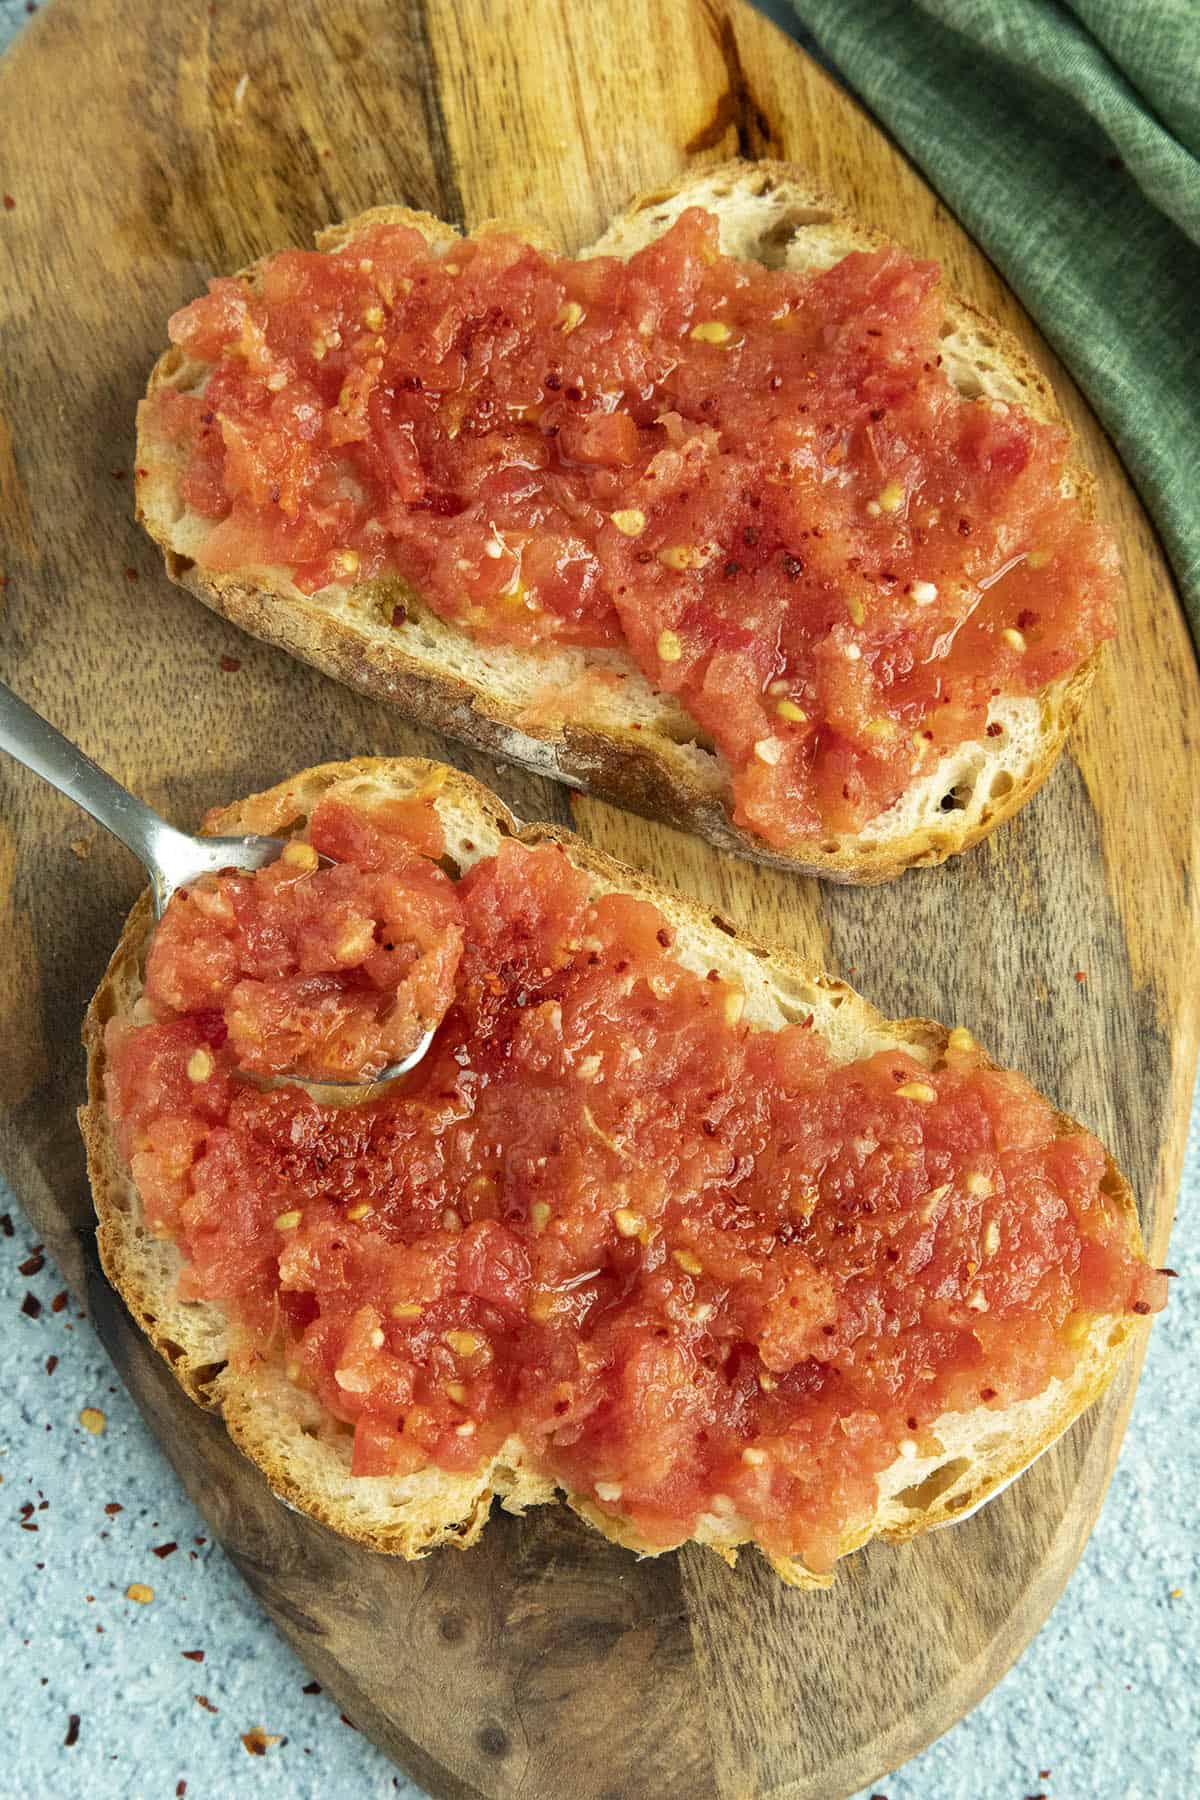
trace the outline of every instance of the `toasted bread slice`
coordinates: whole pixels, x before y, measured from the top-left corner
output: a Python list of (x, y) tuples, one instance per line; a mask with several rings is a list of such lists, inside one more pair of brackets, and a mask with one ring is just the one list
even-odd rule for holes
[[(977, 842), (1029, 799), (1046, 777), (1084, 700), (1100, 652), (1034, 697), (998, 697), (988, 715), (992, 736), (958, 746), (913, 783), (897, 802), (858, 833), (814, 835), (784, 854), (733, 824), (730, 771), (674, 697), (653, 688), (623, 650), (529, 650), (476, 644), (465, 631), (405, 597), (408, 620), (400, 632), (388, 623), (377, 583), (331, 585), (311, 596), (301, 593), (284, 569), (253, 568), (229, 576), (205, 571), (196, 560), (210, 523), (185, 507), (177, 490), (187, 451), (154, 435), (150, 410), (142, 404), (136, 461), (138, 516), (161, 547), (170, 576), (236, 625), (452, 737), (643, 813), (696, 832), (712, 843), (769, 864), (845, 882), (870, 883), (891, 879), (911, 865), (937, 863)], [(629, 256), (667, 229), (688, 206), (704, 206), (720, 220), (722, 249), (737, 257), (806, 272), (827, 268), (852, 251), (877, 247), (887, 240), (855, 222), (800, 169), (785, 164), (734, 162), (684, 179), (677, 187), (640, 197), (584, 255)], [(1015, 339), (968, 303), (949, 299), (942, 350), (946, 370), (961, 392), (1017, 403), (1039, 421), (1063, 422), (1050, 388)], [(319, 248), (334, 251), (377, 222), (403, 223), (421, 230), (436, 254), (447, 254), (459, 238), (452, 228), (426, 214), (385, 206), (319, 235)], [(172, 347), (155, 364), (148, 391), (201, 392), (209, 368)], [(1091, 513), (1094, 484), (1075, 466), (1063, 483)], [(570, 717), (546, 712), (546, 693), (568, 693)], [(620, 684), (581, 681), (590, 670), (618, 671)]]
[[(285, 1376), (282, 1357), (251, 1372), (230, 1363), (230, 1324), (220, 1306), (177, 1298), (180, 1252), (147, 1229), (140, 1197), (119, 1154), (104, 1100), (105, 1026), (114, 1016), (129, 1017), (138, 1000), (153, 915), (145, 895), (134, 909), (87, 1015), (88, 1100), (80, 1115), (98, 1218), (100, 1254), (107, 1274), (192, 1399), (221, 1410), (231, 1435), (283, 1499), (366, 1546), (412, 1558), (445, 1541), (465, 1547), (481, 1532), (494, 1496), (512, 1513), (555, 1498), (555, 1483), (526, 1465), (522, 1443), (515, 1438), (476, 1476), (451, 1476), (431, 1467), (406, 1477), (351, 1477), (351, 1432)], [(462, 773), (420, 760), (361, 760), (312, 769), (262, 794), (211, 813), (206, 828), (213, 833), (263, 832), (280, 836), (299, 826), (331, 785), (351, 781), (375, 798), (409, 796), (440, 782), (436, 801), (449, 855), (464, 871), (512, 834), (527, 844), (558, 843), (599, 893), (618, 890), (654, 902), (675, 930), (672, 954), (697, 973), (715, 968), (746, 992), (746, 1019), (770, 1030), (809, 1013), (835, 1059), (844, 1063), (899, 1045), (931, 1068), (946, 1048), (947, 1030), (927, 1019), (888, 1021), (848, 987), (794, 956), (748, 942), (700, 908), (562, 831), (543, 826), (522, 828), (496, 797)], [(944, 1447), (939, 1456), (900, 1458), (879, 1478), (877, 1509), (867, 1525), (844, 1539), (842, 1555), (876, 1535), (895, 1540), (956, 1519), (991, 1496), (1046, 1448), (1107, 1385), (1133, 1336), (1136, 1321), (1128, 1317), (1096, 1318), (1069, 1381), (1054, 1380), (1040, 1395), (1001, 1412), (986, 1408), (944, 1415), (932, 1426)], [(566, 1494), (567, 1504), (607, 1536), (640, 1553), (657, 1553), (629, 1526), (582, 1495)], [(740, 1519), (706, 1516), (696, 1538), (730, 1560), (751, 1529)], [(1139, 1243), (1134, 1195), (1110, 1158), (1105, 1184)], [(771, 1558), (780, 1577), (794, 1585), (828, 1585), (796, 1558)], [(1079, 1128), (1059, 1114), (1063, 1131)]]

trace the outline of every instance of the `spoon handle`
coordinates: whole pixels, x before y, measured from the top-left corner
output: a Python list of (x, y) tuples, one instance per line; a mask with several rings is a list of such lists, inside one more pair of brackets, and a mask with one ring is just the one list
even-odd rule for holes
[(148, 871), (158, 904), (163, 887), (171, 885), (169, 874), (164, 884), (164, 871), (195, 865), (193, 841), (174, 829), (116, 781), (0, 681), (0, 747), (75, 802), (130, 849)]

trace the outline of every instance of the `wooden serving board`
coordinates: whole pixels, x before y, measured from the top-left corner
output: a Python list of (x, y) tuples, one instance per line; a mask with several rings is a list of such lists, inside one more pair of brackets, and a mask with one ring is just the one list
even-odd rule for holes
[[(850, 977), (887, 1012), (963, 1021), (1113, 1146), (1139, 1192), (1151, 1253), (1162, 1261), (1183, 1147), (1197, 1036), (1197, 765), (1200, 695), (1191, 649), (1156, 540), (1106, 440), (993, 271), (877, 128), (775, 28), (737, 0), (290, 0), (290, 4), (53, 0), (0, 67), (0, 299), (0, 673), (134, 789), (186, 827), (212, 802), (267, 785), (304, 765), (355, 752), (444, 754), (493, 783), (524, 817), (568, 821), (606, 848), (683, 887), (764, 938), (789, 941)], [(945, 263), (951, 280), (1029, 341), (1055, 376), (1126, 552), (1129, 610), (1072, 747), (1039, 799), (976, 853), (876, 891), (839, 890), (742, 865), (677, 834), (464, 754), (237, 633), (167, 583), (156, 552), (131, 520), (132, 413), (171, 311), (219, 273), (370, 205), (396, 199), (468, 225), (489, 215), (527, 216), (575, 247), (637, 190), (732, 153), (801, 160), (866, 219)], [(753, 1555), (734, 1571), (697, 1549), (639, 1564), (558, 1509), (492, 1522), (479, 1549), (408, 1566), (359, 1551), (282, 1508), (214, 1422), (190, 1408), (99, 1275), (74, 1110), (84, 1087), (78, 1023), (140, 880), (131, 859), (56, 795), (8, 765), (0, 769), (0, 1092), (4, 1167), (197, 1502), (280, 1628), (358, 1724), (436, 1795), (608, 1800), (646, 1796), (838, 1798), (909, 1756), (973, 1705), (1022, 1649), (1063, 1587), (1100, 1505), (1131, 1401), (1136, 1368), (1018, 1484), (971, 1521), (898, 1550), (879, 1545), (849, 1561), (831, 1594), (789, 1593)]]

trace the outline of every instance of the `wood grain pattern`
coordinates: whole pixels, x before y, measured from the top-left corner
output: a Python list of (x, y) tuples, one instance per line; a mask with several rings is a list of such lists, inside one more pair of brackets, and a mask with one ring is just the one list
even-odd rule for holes
[[(945, 263), (952, 281), (1036, 345), (1036, 336), (989, 266), (873, 125), (764, 19), (733, 0), (489, 0), (153, 6), (150, 0), (54, 0), (0, 67), (0, 184), (16, 204), (0, 214), (0, 666), (5, 677), (131, 786), (186, 826), (209, 805), (335, 755), (448, 751), (446, 746), (239, 634), (170, 586), (129, 515), (133, 409), (171, 311), (215, 274), (382, 200), (399, 200), (468, 224), (492, 214), (527, 217), (569, 246), (587, 242), (636, 189), (673, 178), (687, 160), (765, 154), (802, 160), (866, 219)], [(45, 787), (0, 768), (0, 1092), (4, 1167), (194, 1496), (279, 1626), (360, 1725), (436, 1795), (608, 1800), (653, 1794), (699, 1800), (834, 1800), (903, 1760), (975, 1702), (1025, 1644), (1059, 1593), (1090, 1528), (1119, 1446), (1136, 1370), (1014, 1488), (972, 1521), (898, 1551), (878, 1545), (846, 1565), (831, 1595), (789, 1593), (754, 1558), (734, 1572), (697, 1550), (640, 1565), (556, 1512), (493, 1522), (477, 1550), (404, 1567), (355, 1550), (281, 1508), (213, 1422), (190, 1409), (99, 1276), (73, 1111), (83, 1089), (77, 1025), (139, 882), (131, 860)], [(1068, 758), (1019, 819), (965, 859), (857, 894), (734, 863), (691, 840), (449, 748), (527, 817), (562, 819), (768, 938), (788, 939), (850, 978), (884, 1009), (964, 1021), (1112, 1144), (1139, 1191), (1150, 1248), (1161, 1260), (1178, 1176), (1196, 1046), (1197, 774), (1200, 696), (1191, 649), (1154, 537), (1104, 437), (1043, 349), (1101, 484), (1101, 504), (1126, 549), (1130, 611)]]

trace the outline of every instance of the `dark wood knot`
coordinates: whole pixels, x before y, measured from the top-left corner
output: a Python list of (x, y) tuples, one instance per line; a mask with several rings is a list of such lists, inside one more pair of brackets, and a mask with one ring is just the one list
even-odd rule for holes
[(511, 1747), (509, 1736), (502, 1728), (494, 1724), (487, 1724), (480, 1729), (477, 1736), (477, 1741), (484, 1754), (494, 1758), (501, 1758), (507, 1756)]

